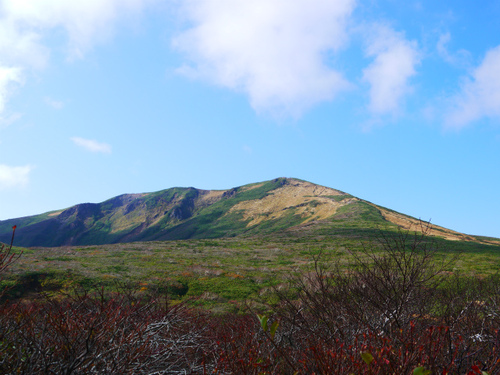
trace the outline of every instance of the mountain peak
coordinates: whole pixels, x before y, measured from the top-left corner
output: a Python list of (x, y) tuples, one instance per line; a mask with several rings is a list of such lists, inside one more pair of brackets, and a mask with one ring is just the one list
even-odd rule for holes
[[(295, 178), (281, 177), (272, 180), (249, 184), (225, 190), (204, 190), (193, 188), (171, 188), (157, 192), (140, 194), (124, 194), (99, 203), (84, 203), (59, 211), (23, 218), (0, 221), (0, 241), (9, 240), (11, 226), (17, 224), (16, 243), (20, 246), (44, 246), (83, 245), (138, 241), (230, 237), (240, 235), (252, 235), (293, 233), (333, 235), (350, 227), (354, 231), (378, 228), (393, 230), (397, 228), (419, 230), (420, 220), (376, 205), (338, 190)], [(433, 225), (429, 229), (431, 235), (443, 237), (450, 240), (478, 241), (476, 238)]]

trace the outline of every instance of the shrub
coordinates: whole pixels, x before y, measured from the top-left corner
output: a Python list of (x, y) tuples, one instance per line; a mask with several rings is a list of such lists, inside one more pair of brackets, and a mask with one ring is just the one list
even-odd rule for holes
[[(120, 283), (112, 292), (99, 288), (73, 290), (71, 294), (50, 297), (40, 293), (35, 301), (0, 302), (0, 374), (267, 374), (369, 374), (373, 375), (400, 374), (456, 374), (479, 375), (500, 373), (500, 277), (478, 278), (443, 272), (454, 258), (437, 258), (434, 243), (427, 238), (424, 231), (420, 233), (401, 232), (394, 236), (381, 235), (379, 242), (359, 253), (352, 253), (355, 262), (349, 270), (337, 263), (328, 268), (322, 255), (315, 256), (313, 273), (291, 275), (288, 288), (275, 289), (280, 302), (265, 315), (258, 315), (249, 308), (250, 313), (245, 315), (227, 314), (216, 316), (188, 308), (183, 303), (173, 304), (168, 302), (169, 286), (155, 291), (140, 284)], [(12, 254), (2, 264), (8, 264), (16, 259)]]
[[(0, 245), (0, 282), (2, 279), (2, 275), (13, 262), (14, 262), (21, 256), (22, 252), (16, 254), (12, 249), (15, 233), (16, 227), (15, 224), (12, 228), (13, 231), (12, 234), (10, 246), (3, 244)], [(9, 288), (4, 287), (0, 291), (0, 299), (2, 298)]]
[(85, 294), (59, 299), (44, 299), (37, 301), (0, 305), (0, 374), (115, 374), (166, 373), (174, 373), (186, 370), (199, 371), (202, 365), (204, 332), (203, 315), (193, 314), (182, 305), (168, 306), (168, 310), (163, 309), (163, 305), (152, 299), (146, 299), (130, 293), (110, 295)]

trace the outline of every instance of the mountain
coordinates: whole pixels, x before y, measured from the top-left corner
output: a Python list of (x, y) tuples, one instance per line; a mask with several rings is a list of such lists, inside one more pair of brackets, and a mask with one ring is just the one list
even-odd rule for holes
[[(21, 218), (0, 221), (0, 241), (10, 243), (12, 226), (17, 225), (15, 244), (23, 247), (40, 246), (91, 245), (125, 242), (231, 237), (241, 235), (284, 234), (335, 234), (380, 229), (419, 229), (419, 220), (376, 205), (337, 190), (292, 178), (279, 178), (274, 180), (251, 184), (227, 190), (203, 190), (192, 188), (173, 188), (152, 193), (121, 195), (98, 204), (89, 203), (81, 204), (62, 210)], [(470, 236), (432, 225), (430, 234), (450, 240), (461, 240), (500, 244), (500, 240)]]

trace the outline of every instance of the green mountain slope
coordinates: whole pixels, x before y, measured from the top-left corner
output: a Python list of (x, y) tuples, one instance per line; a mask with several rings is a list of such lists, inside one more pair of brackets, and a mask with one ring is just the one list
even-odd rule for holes
[[(16, 244), (23, 247), (103, 244), (138, 241), (231, 237), (241, 235), (255, 235), (279, 233), (286, 231), (310, 233), (332, 233), (343, 230), (390, 229), (416, 227), (418, 220), (373, 204), (339, 191), (293, 178), (279, 178), (274, 180), (247, 185), (227, 190), (213, 191), (190, 188), (173, 188), (153, 193), (122, 195), (97, 204), (85, 203), (62, 210), (29, 217), (0, 221), (0, 241), (9, 243), (12, 225), (17, 225)], [(480, 239), (433, 226), (430, 234), (450, 239), (500, 243), (493, 239)]]

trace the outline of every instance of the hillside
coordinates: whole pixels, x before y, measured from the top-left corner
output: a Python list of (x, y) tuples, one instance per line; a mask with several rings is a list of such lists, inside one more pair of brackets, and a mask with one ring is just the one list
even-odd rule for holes
[[(17, 225), (16, 244), (23, 247), (40, 246), (94, 245), (140, 241), (193, 239), (231, 237), (243, 235), (258, 235), (288, 232), (309, 234), (313, 233), (330, 234), (339, 233), (348, 229), (352, 231), (372, 229), (418, 228), (418, 219), (384, 208), (337, 190), (292, 178), (279, 178), (274, 180), (251, 184), (226, 190), (203, 190), (192, 188), (173, 188), (151, 193), (121, 195), (100, 203), (85, 203), (61, 210), (28, 217), (0, 221), (0, 241), (9, 243), (12, 225)], [(460, 240), (500, 244), (500, 240), (469, 236), (433, 225), (430, 234), (450, 240)]]

